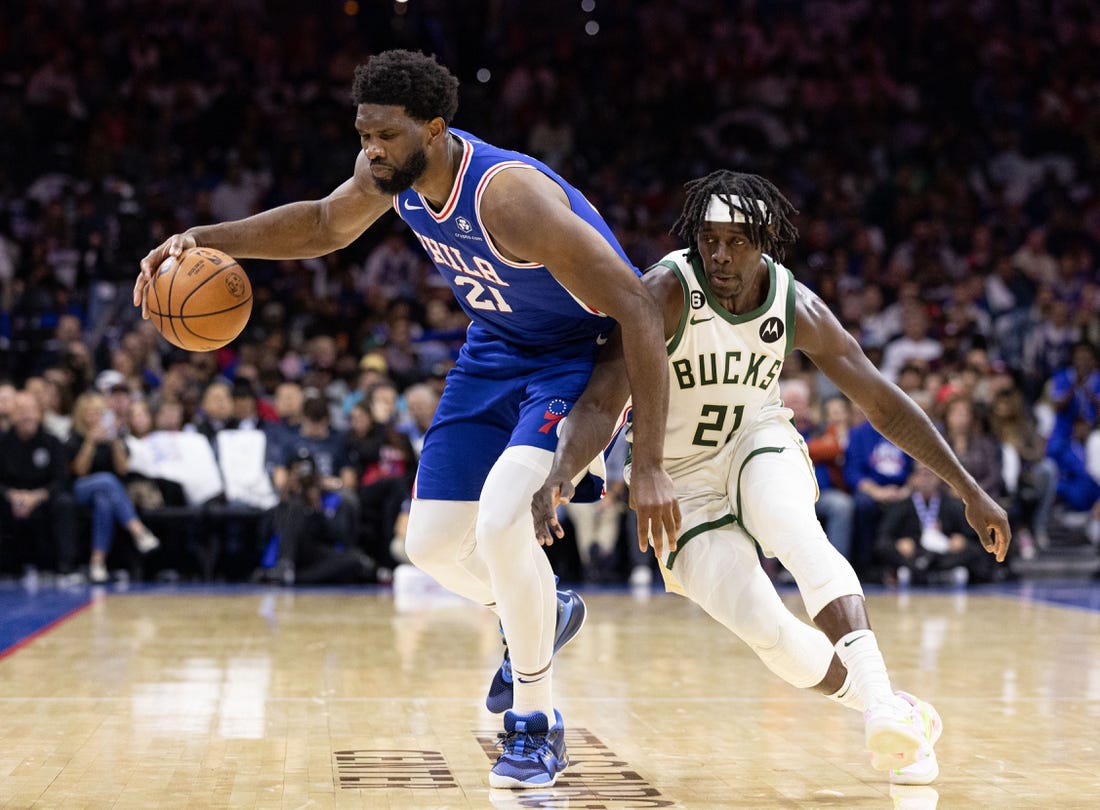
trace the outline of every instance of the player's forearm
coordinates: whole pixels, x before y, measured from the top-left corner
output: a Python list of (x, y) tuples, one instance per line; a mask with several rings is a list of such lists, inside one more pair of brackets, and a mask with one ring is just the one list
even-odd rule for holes
[(632, 462), (635, 469), (650, 465), (656, 466), (662, 463), (669, 402), (669, 381), (668, 364), (661, 319), (655, 303), (651, 310), (640, 317), (621, 322), (623, 349), (633, 406), (633, 440)]
[(322, 203), (318, 201), (300, 201), (277, 207), (240, 220), (193, 227), (186, 232), (192, 236), (198, 245), (219, 249), (236, 258), (279, 259), (303, 259), (321, 256), (346, 246), (348, 241), (324, 226)]
[(578, 401), (562, 424), (561, 433), (548, 480), (571, 481), (588, 466), (592, 459), (602, 452), (610, 440), (617, 421), (618, 411), (612, 413), (609, 408), (601, 407), (593, 402)]

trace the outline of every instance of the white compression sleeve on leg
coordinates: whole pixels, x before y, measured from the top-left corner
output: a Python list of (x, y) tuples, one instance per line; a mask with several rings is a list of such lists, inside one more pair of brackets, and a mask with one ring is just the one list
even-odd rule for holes
[(554, 455), (549, 451), (527, 446), (514, 446), (506, 449), (488, 474), (480, 499), (476, 533), (478, 550), (490, 573), (498, 612), (508, 643), (514, 678), (513, 711), (518, 713), (543, 712), (553, 721), (551, 663), (557, 613), (557, 601), (554, 574), (545, 553), (535, 538), (530, 498), (546, 479)]
[(406, 553), (413, 564), (433, 577), (447, 589), (480, 604), (491, 605), (495, 602), (488, 569), (477, 552), (474, 540), (474, 533), (478, 510), (477, 502), (414, 499), (411, 506), (406, 534)]
[[(800, 450), (792, 445), (781, 453), (763, 452), (748, 461), (740, 478), (742, 521), (768, 554), (775, 555), (795, 578), (809, 617), (816, 616), (824, 606), (842, 596), (863, 595), (862, 587), (851, 565), (829, 542), (814, 511), (815, 483)], [(776, 492), (784, 493), (778, 502)]]
[(754, 546), (739, 528), (729, 526), (703, 533), (693, 538), (681, 548), (675, 561), (674, 572), (690, 598), (749, 645), (770, 670), (797, 688), (809, 688), (817, 685), (825, 678), (832, 660), (833, 648), (823, 633), (794, 616), (785, 606), (759, 564)]

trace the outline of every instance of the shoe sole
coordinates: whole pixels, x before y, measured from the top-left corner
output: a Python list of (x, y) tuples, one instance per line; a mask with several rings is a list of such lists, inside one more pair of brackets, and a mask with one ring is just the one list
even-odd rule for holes
[(566, 591), (571, 594), (570, 602), (571, 605), (569, 615), (565, 620), (560, 636), (555, 639), (553, 653), (555, 654), (579, 633), (586, 620), (586, 606), (582, 598), (573, 591)]
[[(890, 783), (897, 785), (922, 786), (930, 784), (938, 778), (939, 772), (938, 762), (933, 751), (929, 756), (931, 766), (919, 773), (912, 768), (904, 770), (900, 769), (890, 771)], [(918, 764), (924, 765), (928, 760), (920, 760)]]
[(545, 789), (553, 786), (562, 772), (560, 771), (552, 776), (552, 778), (545, 782), (531, 783), (512, 778), (499, 775), (490, 771), (489, 780), (489, 784), (490, 788), (508, 789), (516, 790), (527, 789)]
[(942, 719), (933, 706), (906, 693), (896, 693), (916, 707), (920, 707), (922, 718), (929, 730), (930, 740), (923, 740), (914, 755), (912, 761), (907, 762), (894, 751), (886, 753), (878, 752), (872, 749), (871, 762), (872, 768), (881, 772), (889, 771), (891, 784), (910, 785), (926, 785), (938, 778), (939, 770), (934, 750), (929, 751), (933, 767), (926, 773), (913, 772), (908, 774), (902, 772), (910, 767), (924, 761), (919, 759), (920, 752), (925, 746), (932, 750), (943, 732)]
[(923, 741), (920, 736), (907, 733), (903, 730), (895, 728), (887, 728), (867, 736), (867, 748), (872, 752), (872, 767), (878, 771), (899, 770), (915, 763)]

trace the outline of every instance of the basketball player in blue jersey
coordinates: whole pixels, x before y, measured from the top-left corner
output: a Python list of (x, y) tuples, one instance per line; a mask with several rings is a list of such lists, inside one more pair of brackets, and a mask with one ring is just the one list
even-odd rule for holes
[(584, 619), (584, 603), (572, 592), (557, 593), (552, 570), (534, 535), (529, 509), (531, 498), (548, 474), (562, 423), (588, 381), (598, 351), (618, 321), (628, 347), (624, 355), (635, 402), (634, 495), (641, 537), (662, 550), (678, 531), (679, 509), (661, 459), (669, 389), (657, 306), (601, 217), (577, 190), (533, 158), (494, 147), (449, 125), (458, 105), (458, 80), (431, 57), (405, 50), (380, 53), (356, 70), (353, 92), (361, 147), (352, 176), (324, 199), (291, 203), (241, 220), (192, 228), (165, 241), (143, 258), (133, 297), (147, 318), (144, 289), (163, 261), (197, 245), (216, 247), (237, 258), (281, 259), (314, 257), (345, 247), (391, 209), (409, 224), (473, 323), (424, 440), (406, 537), (409, 558), (449, 589), (495, 610), (506, 639), (504, 662), (494, 676), (486, 705), (505, 716), (502, 752), (490, 775), (490, 786), (523, 788), (551, 786), (567, 763), (563, 723), (552, 702), (551, 667), (553, 653), (576, 633)]
[[(822, 302), (777, 261), (784, 245), (798, 237), (790, 218), (796, 211), (771, 183), (757, 176), (720, 171), (689, 184), (684, 210), (674, 229), (690, 247), (668, 255), (643, 277), (661, 306), (670, 380), (670, 404), (664, 458), (683, 511), (683, 530), (674, 549), (659, 555), (668, 588), (686, 595), (746, 642), (771, 670), (796, 687), (816, 689), (847, 707), (864, 712), (865, 740), (874, 769), (889, 771), (893, 784), (928, 784), (939, 774), (933, 746), (943, 727), (935, 708), (905, 692), (894, 692), (866, 610), (861, 586), (849, 562), (831, 545), (815, 515), (816, 483), (806, 447), (778, 393), (784, 355), (799, 349), (864, 411), (881, 433), (950, 483), (966, 504), (966, 518), (998, 561), (1003, 561), (1011, 538), (1006, 514), (963, 468), (922, 410), (873, 366), (857, 343)], [(572, 475), (606, 444), (630, 392), (621, 353), (629, 338), (615, 333), (561, 436), (551, 474), (531, 504), (538, 537), (545, 543), (562, 533), (552, 507), (572, 494)], [(792, 572), (815, 628), (798, 619), (785, 607), (759, 563), (755, 542)]]

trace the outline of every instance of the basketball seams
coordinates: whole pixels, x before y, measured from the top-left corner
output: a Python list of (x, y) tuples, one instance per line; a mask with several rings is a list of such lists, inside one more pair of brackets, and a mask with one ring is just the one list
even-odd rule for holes
[[(168, 291), (166, 304), (169, 314), (172, 311), (172, 295), (174, 283), (176, 279), (179, 267), (182, 262), (183, 256), (176, 257), (176, 262), (171, 274)], [(180, 345), (180, 339), (176, 329), (173, 316), (169, 315), (169, 325), (175, 339), (176, 345)]]
[(231, 308), (214, 312), (210, 312), (197, 315), (179, 316), (180, 323), (181, 327), (187, 331), (193, 336), (199, 339), (219, 342), (225, 340), (221, 337), (212, 337), (200, 334), (193, 329), (188, 324), (189, 321), (204, 318), (210, 316), (227, 313), (249, 304), (253, 301), (251, 294), (248, 298)]
[[(206, 336), (195, 330), (188, 322), (194, 319), (202, 319), (234, 313), (244, 307), (250, 312), (254, 297), (247, 274), (235, 259), (220, 251), (199, 247), (187, 251), (177, 259), (168, 282), (165, 300), (162, 299), (155, 282), (159, 275), (154, 280), (154, 306), (149, 308), (150, 315), (157, 318), (156, 326), (163, 336), (174, 344), (188, 351), (206, 351), (216, 347), (202, 348), (184, 345), (192, 340), (212, 343), (222, 346), (235, 339), (236, 334), (228, 338)], [(238, 268), (248, 289), (247, 297), (231, 306), (190, 315), (185, 310), (195, 294), (200, 292), (211, 280), (219, 276), (225, 279), (223, 272)], [(200, 262), (215, 257), (226, 263), (216, 268), (185, 292), (176, 293), (174, 289), (176, 277), (183, 269), (184, 261), (192, 252), (197, 253)], [(165, 328), (164, 318), (167, 318), (170, 332)], [(225, 297), (215, 292), (215, 300)], [(186, 285), (192, 282), (188, 279), (180, 284)], [(179, 298), (179, 307), (172, 305)], [(179, 313), (173, 314), (177, 308)]]

